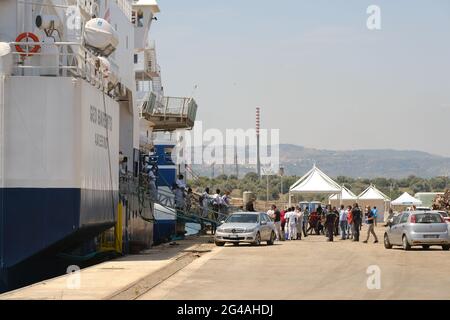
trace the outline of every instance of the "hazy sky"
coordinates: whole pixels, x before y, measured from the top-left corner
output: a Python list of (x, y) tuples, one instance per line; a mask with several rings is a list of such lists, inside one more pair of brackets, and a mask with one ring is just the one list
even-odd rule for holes
[[(195, 84), (199, 86), (194, 95), (199, 105), (198, 117), (206, 128), (248, 128), (254, 126), (254, 113), (257, 105), (262, 107), (262, 128), (280, 128), (281, 142), (317, 148), (335, 149), (388, 148), (421, 150), (450, 157), (450, 15), (450, 1), (446, 0), (278, 0), (159, 0), (161, 12), (151, 31), (151, 38), (155, 39), (166, 95), (191, 95)], [(381, 7), (381, 31), (371, 31), (366, 28), (367, 7), (373, 3)]]

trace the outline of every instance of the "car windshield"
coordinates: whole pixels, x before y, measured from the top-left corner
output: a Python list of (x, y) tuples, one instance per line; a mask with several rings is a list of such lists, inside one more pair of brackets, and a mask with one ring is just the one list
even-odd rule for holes
[(254, 214), (233, 214), (228, 218), (226, 222), (229, 223), (257, 223), (258, 221), (258, 215)]
[(440, 214), (434, 213), (425, 213), (423, 214), (417, 214), (415, 215), (416, 219), (416, 223), (442, 223), (442, 220)]

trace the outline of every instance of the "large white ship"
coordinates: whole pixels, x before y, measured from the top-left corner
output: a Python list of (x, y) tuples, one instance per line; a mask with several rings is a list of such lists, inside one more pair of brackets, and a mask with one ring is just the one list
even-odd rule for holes
[(118, 219), (122, 221), (124, 239), (144, 247), (152, 244), (153, 216), (153, 204), (146, 198), (148, 205), (139, 206), (132, 192), (121, 194), (120, 189), (129, 190), (130, 180), (138, 177), (142, 169), (142, 156), (151, 149), (153, 132), (188, 128), (192, 127), (197, 107), (193, 99), (164, 97), (154, 43), (149, 40), (150, 27), (160, 9), (155, 0), (130, 1), (126, 0), (1, 0), (0, 5), (0, 291), (17, 286), (16, 278), (26, 278), (23, 266), (35, 257), (44, 254), (54, 254), (82, 245), (117, 224)]

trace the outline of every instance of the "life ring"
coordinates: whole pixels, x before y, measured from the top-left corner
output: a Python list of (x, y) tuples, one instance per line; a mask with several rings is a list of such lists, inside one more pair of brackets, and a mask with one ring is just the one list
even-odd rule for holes
[[(27, 52), (18, 44), (16, 44), (15, 47), (17, 52), (20, 52), (22, 56), (30, 56), (39, 51), (41, 47), (40, 45), (34, 45), (32, 49)], [(34, 41), (32, 42), (40, 42), (38, 37), (34, 34), (30, 32), (26, 32), (19, 34), (15, 41), (20, 42), (25, 39), (30, 39)]]

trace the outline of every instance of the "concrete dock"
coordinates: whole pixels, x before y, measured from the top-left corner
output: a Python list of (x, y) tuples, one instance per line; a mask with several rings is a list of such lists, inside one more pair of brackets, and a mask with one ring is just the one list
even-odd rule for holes
[[(166, 245), (149, 250), (139, 255), (128, 256), (81, 270), (80, 275), (80, 288), (68, 289), (71, 276), (65, 275), (1, 295), (0, 299), (140, 299), (144, 300), (169, 299), (193, 300), (200, 299), (369, 299), (450, 299), (450, 279), (447, 268), (450, 263), (450, 252), (434, 247), (428, 250), (414, 248), (410, 251), (404, 251), (398, 247), (388, 250), (384, 248), (382, 241), (384, 228), (379, 226), (376, 231), (381, 242), (375, 244), (370, 240), (368, 244), (337, 239), (333, 242), (327, 242), (325, 236), (310, 236), (300, 241), (277, 242), (272, 246), (253, 247), (248, 245), (216, 247), (208, 236), (181, 241), (175, 246)], [(366, 231), (364, 227), (360, 239), (365, 240)]]
[(145, 251), (138, 255), (130, 255), (83, 269), (77, 274), (64, 275), (44, 281), (0, 295), (0, 300), (18, 299), (45, 300), (74, 300), (135, 299), (172, 275), (202, 255), (210, 251), (214, 244), (208, 243), (211, 237), (192, 237), (188, 239), (175, 242), (175, 245), (165, 244)]

